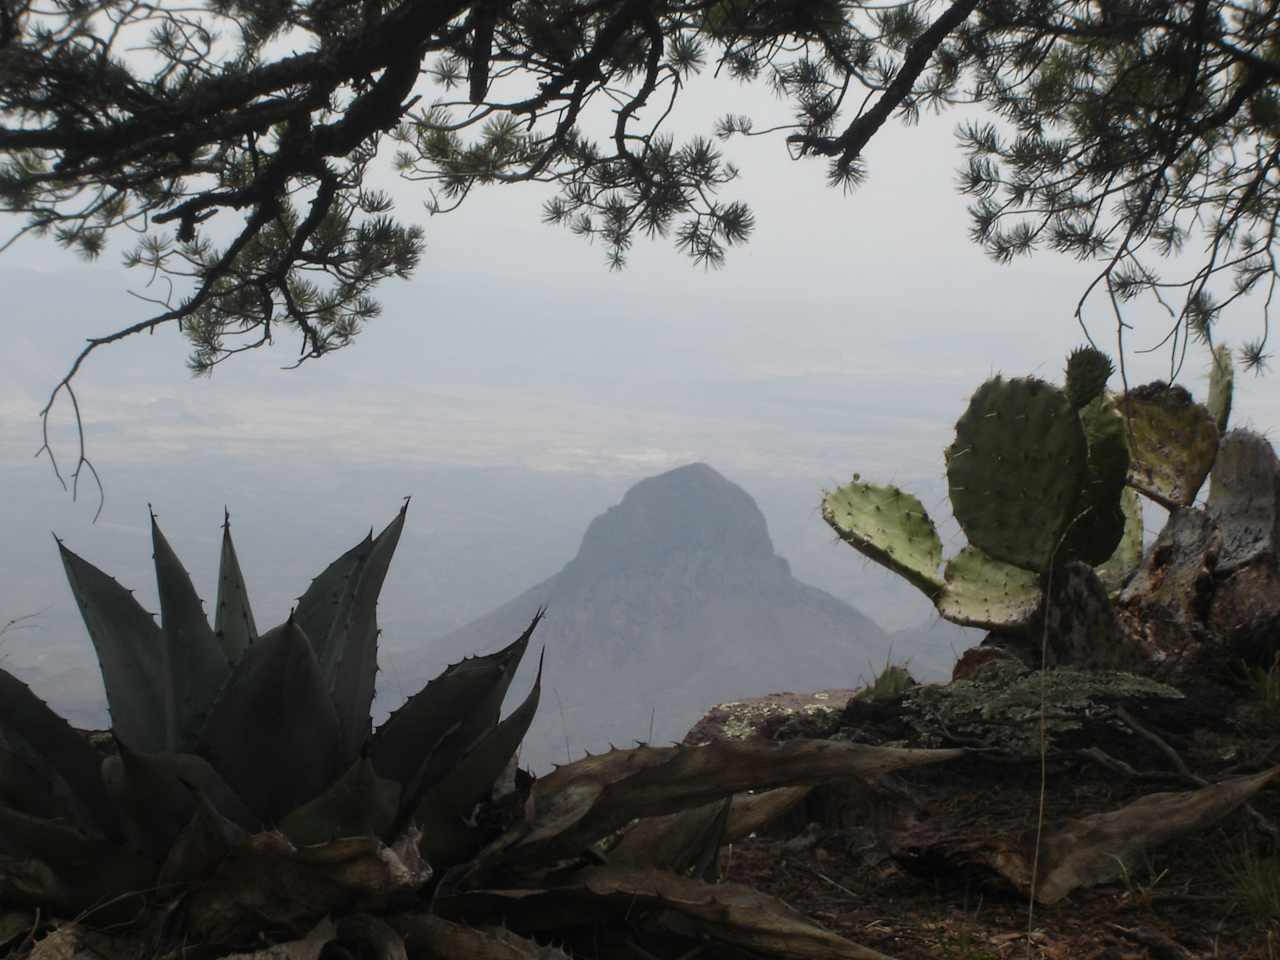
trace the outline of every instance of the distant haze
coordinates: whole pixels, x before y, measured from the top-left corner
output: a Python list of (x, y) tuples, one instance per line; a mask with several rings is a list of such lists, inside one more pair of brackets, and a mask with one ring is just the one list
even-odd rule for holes
[[(118, 577), (156, 610), (145, 522), (150, 501), (205, 598), (212, 595), (223, 504), (228, 505), (261, 625), (278, 622), (318, 569), (413, 496), (406, 542), (383, 595), (394, 648), (442, 636), (550, 577), (573, 558), (587, 525), (638, 480), (687, 463), (704, 461), (752, 494), (767, 521), (775, 549), (798, 579), (848, 601), (888, 631), (930, 621), (933, 609), (919, 594), (835, 541), (817, 513), (821, 491), (850, 477), (897, 482), (919, 493), (932, 513), (947, 520), (942, 454), (969, 393), (994, 371), (1059, 379), (1064, 356), (1083, 337), (1071, 315), (1091, 268), (1050, 254), (1002, 268), (968, 243), (963, 201), (953, 193), (949, 119), (886, 132), (867, 150), (871, 181), (850, 198), (825, 188), (820, 164), (791, 164), (780, 143), (765, 139), (729, 145), (745, 176), (724, 194), (754, 202), (758, 234), (717, 273), (695, 270), (663, 244), (637, 246), (626, 272), (607, 273), (602, 251), (538, 222), (538, 188), (481, 190), (458, 214), (428, 220), (428, 251), (416, 278), (380, 290), (385, 309), (349, 349), (284, 373), (296, 347), (285, 335), (270, 351), (238, 358), (199, 382), (184, 373), (185, 343), (174, 329), (109, 347), (91, 359), (77, 383), (91, 454), (108, 490), (102, 518), (92, 525), (97, 496), (90, 480), (74, 504), (34, 453), (41, 441), (38, 411), (84, 339), (139, 320), (150, 308), (125, 292), (164, 293), (115, 266), (118, 250), (89, 266), (48, 244), (25, 240), (0, 257), (5, 344), (0, 369), (0, 621), (36, 611), (40, 616), (0, 639), (0, 662), (30, 678), (56, 706), (83, 705), (98, 686), (93, 655), (63, 579), (49, 532)], [(1168, 375), (1168, 354), (1136, 352), (1160, 342), (1166, 320), (1142, 311), (1126, 340), (1132, 382)], [(1238, 379), (1236, 421), (1267, 431), (1280, 423), (1280, 398), (1273, 377)], [(722, 110), (778, 112), (772, 101), (735, 88), (692, 100), (691, 128), (703, 129)], [(74, 436), (65, 402), (56, 409), (51, 438), (65, 468), (74, 464)], [(1222, 325), (1219, 339), (1234, 344), (1258, 334), (1257, 315), (1246, 307)], [(1182, 381), (1202, 392), (1205, 359), (1193, 346)], [(397, 203), (411, 220), (422, 196), (396, 185)], [(1113, 348), (1113, 321), (1097, 316), (1093, 325), (1103, 347)]]

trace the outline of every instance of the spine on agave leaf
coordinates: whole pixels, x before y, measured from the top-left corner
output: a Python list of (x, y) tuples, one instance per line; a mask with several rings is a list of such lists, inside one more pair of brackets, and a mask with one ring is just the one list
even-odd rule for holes
[(293, 618), (263, 635), (245, 654), (210, 712), (203, 735), (204, 753), (259, 819), (276, 824), (291, 811), (320, 794), (340, 773), (338, 717), (309, 640)]
[(1169, 509), (1192, 505), (1216, 458), (1219, 435), (1212, 416), (1205, 407), (1194, 402), (1184, 388), (1158, 381), (1130, 390), (1121, 401), (1121, 409), (1128, 420), (1127, 435), (1130, 441), (1130, 464), (1128, 483), (1142, 493)]
[(1046, 569), (1071, 518), (1071, 512), (1088, 467), (1085, 434), (1065, 392), (1035, 378), (1006, 380), (996, 376), (978, 388), (956, 426), (956, 439), (946, 452), (948, 482), (953, 511), (969, 542), (994, 559), (1037, 572)]
[(161, 608), (161, 626), (165, 650), (164, 660), (167, 728), (164, 747), (170, 751), (192, 749), (205, 716), (229, 675), (228, 659), (207, 620), (202, 603), (195, 591), (188, 574), (161, 531), (152, 512), (151, 523), (155, 569)]
[(98, 656), (113, 727), (117, 735), (137, 750), (159, 752), (170, 747), (165, 732), (175, 727), (165, 706), (172, 700), (166, 691), (168, 687), (163, 636), (153, 617), (142, 608), (130, 592), (98, 568), (79, 557), (58, 541), (59, 550), (70, 586)]
[(227, 660), (232, 665), (236, 664), (257, 637), (257, 629), (249, 600), (247, 589), (231, 536), (228, 512), (224, 510), (224, 522), (220, 560), (218, 593), (214, 627), (214, 633), (223, 650)]
[(822, 503), (823, 518), (842, 539), (860, 552), (906, 579), (931, 598), (937, 597), (943, 586), (939, 572), (942, 556), (942, 545), (932, 521), (919, 499), (894, 487), (866, 483), (856, 480), (826, 494)]

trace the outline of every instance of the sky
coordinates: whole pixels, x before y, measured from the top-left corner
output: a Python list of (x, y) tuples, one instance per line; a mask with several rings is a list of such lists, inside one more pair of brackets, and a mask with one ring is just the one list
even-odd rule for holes
[[(478, 190), (455, 214), (427, 217), (420, 188), (387, 180), (401, 218), (425, 223), (428, 247), (415, 277), (379, 289), (384, 311), (347, 349), (286, 372), (297, 348), (288, 338), (195, 380), (185, 372), (186, 343), (171, 329), (109, 347), (92, 357), (77, 382), (90, 453), (107, 489), (101, 520), (92, 485), (73, 503), (40, 457), (40, 407), (84, 339), (144, 317), (145, 277), (120, 268), (117, 251), (90, 265), (47, 243), (24, 239), (0, 257), (6, 336), (0, 363), (0, 531), (0, 620), (40, 613), (0, 639), (0, 662), (32, 678), (42, 696), (69, 702), (97, 681), (49, 532), (151, 600), (146, 503), (151, 502), (206, 599), (211, 597), (222, 506), (229, 505), (250, 578), (265, 583), (263, 622), (276, 622), (323, 564), (393, 514), (403, 495), (416, 495), (409, 526), (425, 539), (417, 568), (394, 572), (382, 601), (402, 611), (422, 602), (424, 638), (479, 615), (558, 569), (570, 558), (587, 523), (637, 480), (693, 460), (708, 462), (759, 499), (778, 547), (800, 577), (849, 600), (891, 629), (929, 617), (928, 603), (836, 541), (817, 513), (821, 492), (859, 474), (919, 491), (932, 512), (946, 515), (942, 453), (970, 392), (995, 372), (1060, 380), (1065, 354), (1082, 339), (1071, 315), (1091, 268), (1053, 254), (998, 266), (969, 241), (964, 199), (955, 190), (954, 114), (908, 128), (889, 124), (866, 150), (870, 180), (847, 197), (825, 186), (822, 162), (791, 161), (780, 138), (737, 139), (724, 146), (743, 174), (722, 196), (752, 203), (757, 232), (719, 271), (697, 269), (664, 242), (638, 242), (623, 273), (607, 271), (604, 250), (540, 222), (541, 189), (533, 185)], [(677, 113), (679, 129), (705, 132), (724, 111), (782, 116), (786, 109), (759, 90), (710, 81), (689, 90)], [(1238, 378), (1235, 423), (1270, 432), (1280, 421), (1274, 375)], [(66, 403), (56, 409), (51, 439), (64, 470), (75, 455)], [(1257, 335), (1257, 312), (1247, 309), (1222, 322), (1220, 340), (1237, 343)], [(1126, 354), (1134, 383), (1163, 375), (1166, 355)], [(1160, 340), (1151, 315), (1138, 315), (1132, 349)], [(1205, 358), (1193, 356), (1181, 381), (1203, 396)], [(1107, 327), (1098, 323), (1099, 345), (1113, 347)]]

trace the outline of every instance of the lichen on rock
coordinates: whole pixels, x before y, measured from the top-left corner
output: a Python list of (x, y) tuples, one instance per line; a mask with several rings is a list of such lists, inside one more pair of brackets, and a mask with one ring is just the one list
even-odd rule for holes
[(1035, 756), (1039, 751), (1042, 696), (1049, 740), (1083, 728), (1087, 721), (1106, 720), (1114, 703), (1145, 698), (1182, 699), (1181, 691), (1146, 677), (1118, 671), (1086, 671), (1064, 668), (1044, 671), (1030, 670), (1018, 661), (1002, 658), (989, 662), (972, 677), (942, 685), (921, 685), (906, 692), (903, 702), (903, 719), (924, 737), (925, 744), (962, 743), (1015, 755)]

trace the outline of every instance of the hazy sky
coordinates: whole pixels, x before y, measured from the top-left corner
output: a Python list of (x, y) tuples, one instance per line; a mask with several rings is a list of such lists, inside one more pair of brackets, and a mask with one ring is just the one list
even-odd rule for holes
[[(584, 523), (632, 481), (691, 460), (704, 460), (747, 487), (768, 487), (779, 506), (771, 520), (780, 546), (830, 543), (816, 510), (821, 488), (846, 481), (851, 473), (931, 491), (938, 511), (943, 450), (969, 393), (992, 371), (1059, 379), (1065, 353), (1082, 338), (1070, 315), (1091, 269), (1049, 253), (1008, 266), (993, 265), (968, 240), (964, 200), (955, 193), (954, 115), (911, 129), (888, 126), (867, 151), (870, 181), (850, 197), (825, 187), (822, 162), (791, 162), (779, 137), (731, 141), (725, 148), (744, 173), (723, 195), (753, 203), (757, 234), (717, 272), (693, 267), (664, 241), (637, 244), (625, 273), (608, 273), (603, 251), (539, 220), (543, 192), (532, 186), (478, 190), (456, 214), (428, 219), (413, 185), (394, 186), (401, 218), (426, 221), (428, 249), (415, 278), (380, 289), (385, 310), (348, 349), (284, 373), (297, 348), (290, 340), (223, 365), (211, 379), (192, 380), (185, 371), (186, 342), (172, 329), (109, 347), (92, 357), (77, 383), (92, 455), (108, 488), (103, 520), (91, 528), (97, 494), (89, 488), (75, 505), (58, 491), (46, 462), (31, 459), (40, 442), (38, 409), (86, 336), (110, 331), (145, 316), (146, 306), (126, 294), (146, 282), (109, 255), (89, 266), (49, 244), (25, 240), (0, 257), (6, 336), (0, 367), (0, 473), (5, 483), (3, 556), (0, 619), (70, 602), (47, 531), (53, 529), (92, 560), (114, 552), (110, 539), (141, 540), (147, 503), (212, 543), (225, 502), (253, 528), (258, 569), (315, 568), (393, 511), (419, 471), (493, 467), (575, 479)], [(762, 92), (720, 83), (691, 91), (679, 115), (682, 130), (707, 129), (725, 111), (786, 115)], [(1239, 380), (1235, 421), (1270, 431), (1280, 420), (1275, 378)], [(464, 483), (414, 517), (475, 512)], [(1247, 309), (1221, 326), (1220, 340), (1237, 343), (1258, 334), (1256, 315)], [(1163, 374), (1166, 356), (1127, 357), (1136, 383)], [(72, 453), (67, 405), (59, 406), (53, 439), (64, 463)], [(404, 572), (386, 603), (412, 603), (414, 571)], [(1134, 348), (1155, 343), (1164, 332), (1145, 321), (1129, 340)], [(1205, 358), (1195, 356), (1182, 381), (1202, 394)], [(310, 540), (292, 532), (274, 547), (267, 528), (317, 530)], [(513, 596), (532, 581), (491, 584), (491, 593)], [(521, 524), (504, 521), (504, 535), (520, 552)], [(1107, 324), (1098, 321), (1101, 345), (1111, 347)], [(547, 574), (570, 557), (546, 558)], [(259, 615), (274, 623), (285, 610)]]

